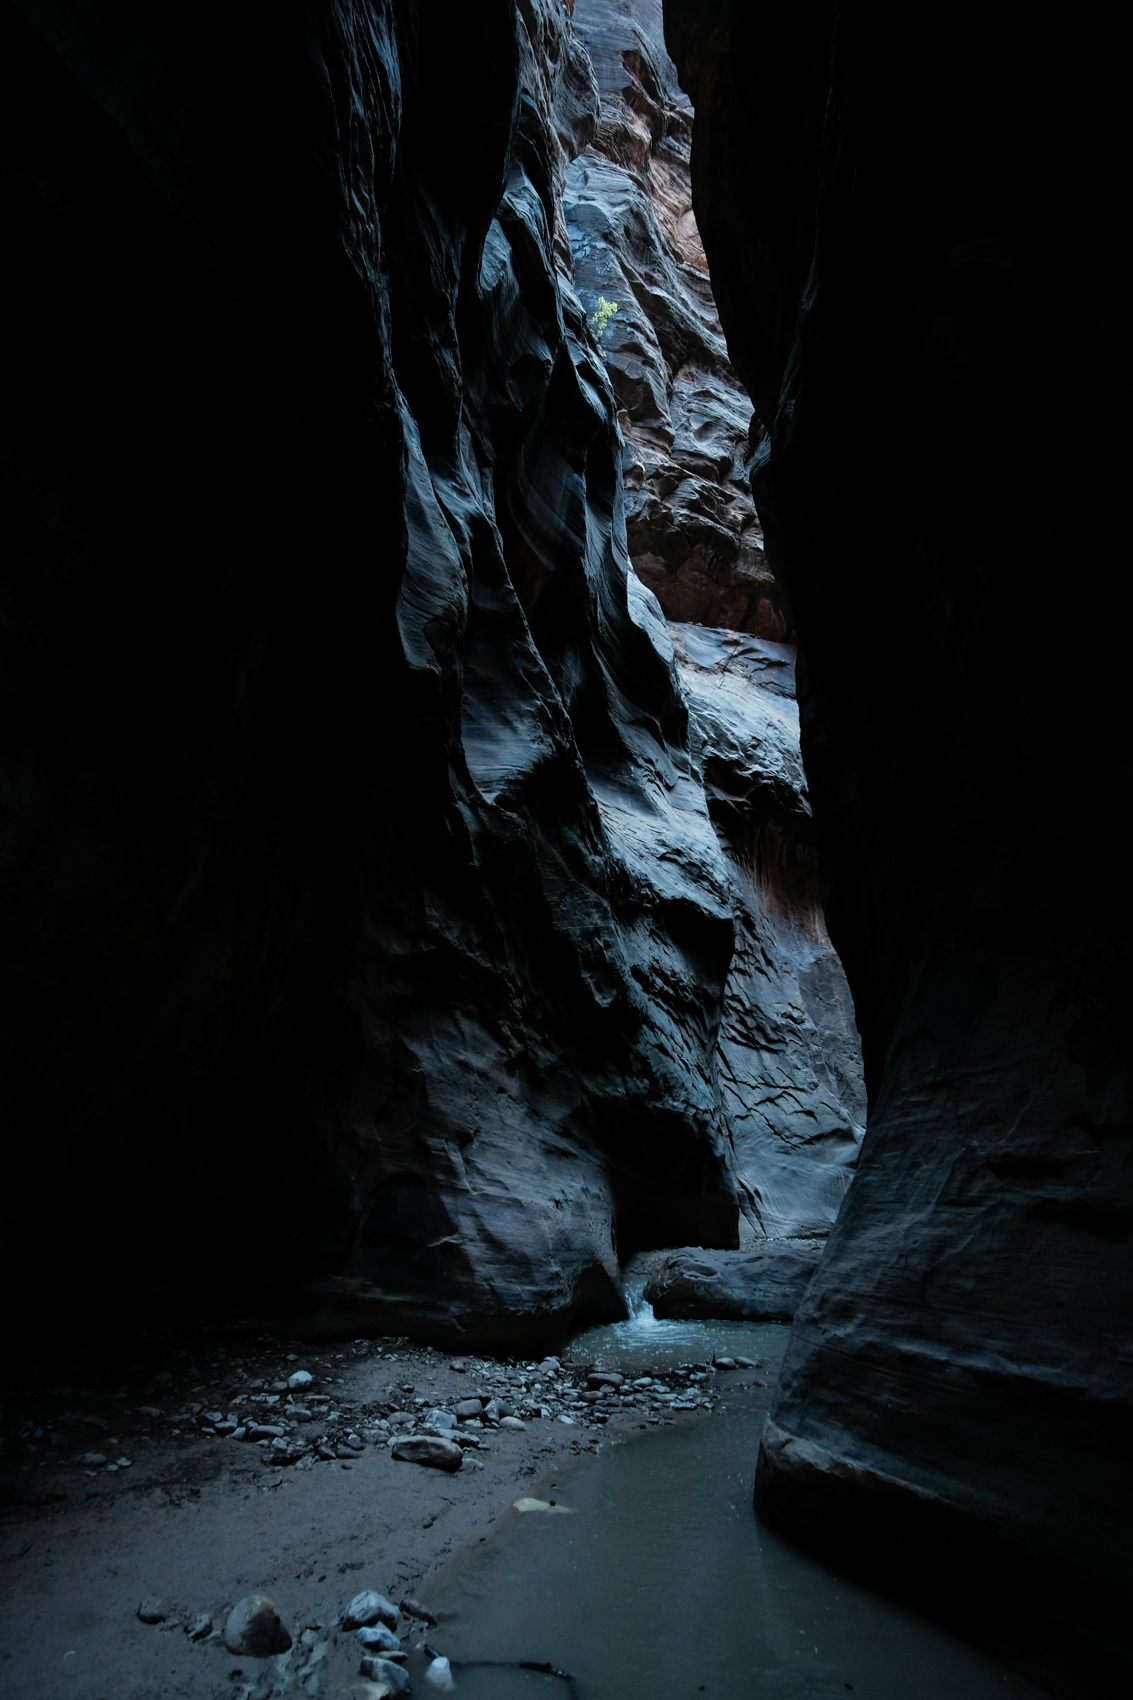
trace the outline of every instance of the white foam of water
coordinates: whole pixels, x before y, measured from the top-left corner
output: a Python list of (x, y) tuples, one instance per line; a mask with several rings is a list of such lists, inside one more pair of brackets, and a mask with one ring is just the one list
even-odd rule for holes
[(625, 1283), (623, 1291), (629, 1316), (625, 1321), (589, 1329), (574, 1339), (574, 1349), (593, 1358), (598, 1366), (614, 1368), (704, 1360), (738, 1352), (758, 1359), (763, 1355), (759, 1348), (762, 1331), (770, 1330), (775, 1338), (785, 1331), (784, 1325), (718, 1321), (686, 1321), (658, 1318), (644, 1296), (645, 1280)]

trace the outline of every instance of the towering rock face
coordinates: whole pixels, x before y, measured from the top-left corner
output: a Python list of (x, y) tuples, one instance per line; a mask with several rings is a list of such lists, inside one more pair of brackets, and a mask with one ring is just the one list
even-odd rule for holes
[[(1097, 1692), (1101, 1671), (1128, 1679), (1129, 1562), (1133, 1175), (1128, 1085), (1130, 915), (1119, 878), (1128, 806), (1124, 648), (1129, 604), (1122, 546), (1129, 318), (1111, 213), (1120, 109), (1112, 47), (1083, 30), (995, 39), (972, 9), (950, 15), (947, 35), (906, 17), (897, 46), (868, 8), (665, 0), (666, 39), (697, 112), (692, 164), (699, 224), (732, 354), (770, 432), (752, 474), (772, 564), (788, 585), (804, 663), (803, 746), (824, 873), (823, 902), (858, 1005), (872, 1109), (858, 1176), (797, 1323), (757, 1475), (757, 1506), (781, 1528), (882, 1571), (1006, 1649), (1057, 1693)], [(1070, 872), (1063, 825), (1069, 809), (1088, 842), (1089, 874)], [(1087, 588), (1080, 639), (1066, 601), (1070, 583)], [(1056, 658), (1069, 645), (1082, 651), (1070, 674)]]
[(578, 0), (573, 22), (592, 59), (601, 103), (596, 133), (565, 176), (565, 213), (573, 252), (574, 282), (591, 315), (603, 300), (616, 309), (600, 338), (626, 442), (627, 524), (631, 559), (638, 576), (654, 591), (668, 619), (738, 630), (780, 643), (793, 636), (788, 600), (766, 565), (762, 530), (752, 502), (745, 465), (763, 430), (729, 360), (693, 210), (689, 159), (694, 116), (664, 46), (661, 0)]
[[(408, 0), (285, 9), (267, 34), (230, 19), (221, 50), (198, 16), (157, 6), (24, 0), (3, 15), (3, 189), (17, 299), (3, 402), (6, 706), (3, 861), (5, 1139), (20, 1223), (5, 1244), (35, 1325), (77, 1287), (105, 1320), (218, 1307), (305, 1327), (391, 1328), (503, 1344), (622, 1312), (617, 1259), (639, 1248), (825, 1232), (838, 1209), (859, 1136), (852, 1022), (814, 897), (813, 836), (800, 767), (785, 620), (768, 575), (742, 567), (755, 514), (738, 481), (748, 419), (718, 334), (686, 204), (688, 111), (664, 73), (680, 146), (649, 130), (658, 200), (622, 172), (647, 218), (654, 318), (671, 283), (675, 331), (654, 338), (656, 466), (686, 494), (645, 511), (640, 461), (631, 518), (711, 565), (709, 599), (728, 593), (727, 630), (671, 633), (626, 555), (624, 344), (607, 363), (570, 279), (591, 145), (609, 129), (590, 61), (559, 0), (490, 1), (444, 20)], [(710, 491), (717, 510), (747, 518), (693, 535)], [(685, 393), (725, 398), (708, 433)], [(436, 115), (469, 112), (458, 143)], [(644, 48), (633, 75), (659, 87)]]
[(745, 463), (764, 432), (727, 354), (691, 204), (690, 146), (695, 116), (664, 46), (660, 0), (580, 0), (573, 23), (593, 62), (601, 104), (594, 136), (566, 173), (565, 204), (575, 283), (592, 319), (602, 301), (617, 307), (600, 337), (626, 443), (623, 468), (630, 563), (666, 612), (710, 809), (731, 875), (736, 941), (725, 997), (717, 1061), (722, 1100), (730, 1129), (741, 1210), (756, 1237), (826, 1236), (849, 1183), (864, 1123), (860, 1046), (843, 971), (826, 933), (817, 891), (816, 852), (807, 789), (799, 757), (793, 649), (779, 641), (791, 635), (788, 598), (767, 567)]
[[(229, 19), (222, 45), (189, 12), (29, 1), (4, 14), (5, 213), (19, 258), (3, 430), (8, 538), (4, 884), (7, 1183), (24, 1219), (6, 1249), (52, 1304), (80, 1273), (94, 1295), (145, 1289), (289, 1317), (503, 1340), (622, 1311), (617, 1256), (641, 1243), (736, 1244), (738, 1214), (714, 1051), (733, 934), (729, 883), (689, 744), (687, 712), (655, 605), (627, 568), (615, 396), (562, 267), (570, 257), (558, 199), (568, 157), (593, 133), (599, 110), (588, 63), (559, 4), (492, 1), (435, 19), (409, 0), (284, 10), (266, 33)], [(457, 145), (445, 124), (473, 104)]]

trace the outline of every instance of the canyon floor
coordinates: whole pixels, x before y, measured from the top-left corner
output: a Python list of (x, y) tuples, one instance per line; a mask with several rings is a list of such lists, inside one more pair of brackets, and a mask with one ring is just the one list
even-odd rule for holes
[[(446, 1568), (515, 1523), (517, 1498), (552, 1501), (557, 1474), (581, 1455), (643, 1439), (650, 1427), (704, 1423), (726, 1377), (707, 1368), (661, 1368), (656, 1385), (615, 1401), (604, 1424), (579, 1399), (589, 1361), (564, 1357), (560, 1368), (457, 1358), (398, 1342), (360, 1342), (315, 1350), (273, 1342), (227, 1345), (205, 1341), (79, 1372), (74, 1386), (46, 1367), (5, 1394), (2, 1466), (0, 1687), (9, 1700), (66, 1694), (84, 1700), (154, 1700), (169, 1697), (368, 1694), (381, 1692), (359, 1676), (359, 1643), (339, 1628), (345, 1606), (364, 1587), (427, 1606)], [(461, 1427), (468, 1446), (454, 1474), (393, 1459), (386, 1438), (421, 1425), (427, 1412), (479, 1394), (531, 1411), (524, 1428)], [(257, 1589), (270, 1595), (295, 1641), (290, 1654), (265, 1661), (226, 1652), (220, 1632), (230, 1605)], [(217, 1414), (244, 1419), (250, 1411), (288, 1435), (295, 1462), (275, 1463), (270, 1438), (258, 1444), (206, 1431)], [(444, 1628), (404, 1614), (399, 1628), (412, 1678), (425, 1667), (424, 1641), (443, 1646)], [(299, 1368), (314, 1376), (310, 1421), (289, 1419), (284, 1383)], [(763, 1383), (755, 1367), (727, 1375), (728, 1388)], [(163, 1621), (145, 1624), (137, 1616), (143, 1601), (158, 1602)]]

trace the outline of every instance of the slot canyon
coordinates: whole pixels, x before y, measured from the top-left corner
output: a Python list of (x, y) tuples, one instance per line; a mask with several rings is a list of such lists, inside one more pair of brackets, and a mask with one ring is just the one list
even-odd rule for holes
[[(901, 15), (840, 0), (288, 0), (273, 8), (98, 0), (4, 0), (0, 17), (7, 309), (0, 450), (5, 1373), (0, 1447), (1, 1689), (82, 1700), (403, 1694), (429, 1686), (504, 1700), (537, 1682), (584, 1700), (750, 1693), (754, 1700), (944, 1700), (1117, 1694), (1130, 1678), (1133, 1349), (1130, 926), (1120, 873), (1128, 788), (1126, 466), (1130, 310), (1118, 235), (1124, 140), (1115, 25), (966, 6)], [(653, 1576), (667, 1665), (627, 1604), (604, 1649), (596, 1630), (627, 1571)], [(790, 1589), (843, 1626), (800, 1646), (775, 1643)], [(273, 1601), (259, 1642), (235, 1620), (260, 1593)], [(647, 1541), (660, 1498), (682, 1519)]]

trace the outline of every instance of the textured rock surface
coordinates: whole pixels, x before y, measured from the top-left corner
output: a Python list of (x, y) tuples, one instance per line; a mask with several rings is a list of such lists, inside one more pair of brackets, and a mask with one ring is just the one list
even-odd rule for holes
[(224, 1625), (223, 1636), (224, 1646), (230, 1654), (264, 1658), (286, 1652), (292, 1645), (291, 1635), (282, 1623), (273, 1601), (263, 1593), (253, 1593), (240, 1600), (229, 1612)]
[(690, 146), (695, 118), (663, 44), (661, 0), (579, 0), (573, 22), (593, 61), (602, 110), (594, 137), (566, 173), (565, 202), (575, 284), (591, 312), (602, 298), (619, 306), (601, 341), (627, 445), (623, 466), (631, 563), (666, 612), (712, 818), (727, 860), (736, 930), (717, 1056), (722, 1101), (732, 1136), (741, 1209), (757, 1235), (826, 1233), (837, 1212), (856, 1159), (865, 1113), (859, 1041), (843, 972), (826, 933), (817, 893), (813, 826), (799, 751), (792, 650), (777, 642), (791, 632), (788, 602), (763, 561), (763, 541), (745, 470), (753, 418), (749, 399), (728, 359), (691, 205)]
[(669, 619), (731, 628), (783, 642), (792, 636), (788, 600), (765, 564), (762, 529), (752, 501), (744, 465), (762, 430), (727, 354), (692, 206), (689, 160), (694, 116), (664, 47), (661, 0), (577, 0), (573, 22), (592, 59), (602, 106), (593, 139), (565, 174), (565, 213), (573, 254), (574, 282), (590, 314), (602, 298), (618, 307), (601, 341), (626, 443), (624, 463), (629, 551), (638, 576), (654, 591)]
[(440, 1436), (416, 1435), (397, 1439), (391, 1450), (391, 1455), (395, 1460), (408, 1461), (450, 1472), (460, 1469), (463, 1459), (463, 1454), (459, 1445)]
[[(676, 660), (654, 601), (627, 565), (617, 361), (604, 362), (573, 287), (570, 222), (588, 199), (570, 157), (610, 132), (589, 60), (558, 0), (490, 1), (435, 28), (412, 1), (314, 7), (269, 32), (233, 19), (221, 52), (197, 19), (155, 6), (26, 1), (3, 15), (3, 183), (15, 305), (3, 410), (4, 639), (3, 1055), (9, 1182), (22, 1205), (8, 1272), (50, 1312), (80, 1274), (94, 1313), (132, 1328), (187, 1304), (311, 1329), (369, 1327), (504, 1341), (622, 1312), (617, 1258), (649, 1244), (736, 1245), (742, 1205), (754, 1232), (830, 1221), (844, 1169), (804, 1155), (802, 1182), (744, 1180), (746, 1131), (732, 1152), (740, 1048), (778, 1052), (792, 1022), (809, 1057), (806, 950), (792, 934), (785, 1020), (741, 1032), (735, 939), (755, 940), (744, 884), (701, 776), (702, 753), (726, 740), (716, 711), (691, 726), (680, 673), (707, 681), (718, 665)], [(687, 212), (687, 116), (670, 81), (635, 177), (622, 174), (618, 217), (649, 219), (637, 283), (666, 324), (650, 378), (688, 473), (702, 416), (673, 402), (672, 360), (728, 403), (685, 494), (736, 509), (743, 421)], [(775, 1081), (754, 1117), (772, 1149), (803, 1136)], [(653, 8), (634, 84), (666, 77)], [(772, 779), (723, 781), (713, 754), (714, 791), (759, 792), (755, 834)], [(814, 1115), (820, 1153), (854, 1117)], [(475, 119), (454, 139), (435, 114), (464, 111), (475, 89)], [(740, 542), (725, 523), (712, 548), (734, 565)]]
[[(790, 592), (804, 664), (803, 742), (824, 874), (823, 905), (855, 994), (873, 1110), (857, 1180), (799, 1315), (757, 1475), (757, 1505), (781, 1528), (880, 1571), (1005, 1649), (1059, 1694), (1128, 1685), (1129, 1566), (1133, 1173), (1128, 1100), (1129, 922), (1123, 867), (1128, 807), (1124, 481), (1129, 310), (1110, 211), (1120, 145), (1114, 47), (1084, 28), (996, 36), (969, 7), (951, 16), (946, 36), (920, 19), (891, 40), (878, 13), (831, 7), (666, 0), (667, 40), (697, 111), (693, 164), (699, 222), (733, 358), (771, 432), (753, 474), (773, 565)], [(1087, 870), (1067, 848), (1067, 820), (1082, 821)], [(1070, 583), (1082, 586), (1082, 624), (1062, 616)]]
[(792, 648), (734, 632), (673, 623), (668, 627), (690, 711), (690, 721), (710, 811), (730, 873), (736, 937), (725, 991), (717, 1054), (718, 1081), (730, 1131), (741, 1209), (757, 1237), (825, 1235), (835, 1220), (855, 1166), (866, 1119), (860, 1045), (844, 972), (828, 938), (818, 897), (813, 824), (800, 754)]
[[(687, 711), (639, 582), (627, 573), (615, 401), (576, 297), (556, 268), (556, 182), (598, 115), (585, 59), (558, 4), (485, 4), (429, 32), (415, 5), (320, 6), (261, 35), (235, 22), (220, 55), (206, 31), (155, 6), (89, 9), (62, 1), (5, 15), (6, 184), (22, 330), (6, 391), (8, 724), (4, 877), (6, 1133), (27, 1236), (7, 1248), (25, 1268), (51, 1258), (175, 1302), (177, 1286), (269, 1315), (506, 1337), (622, 1310), (615, 1243), (736, 1243), (737, 1211), (713, 1056), (732, 941), (729, 881), (687, 742)], [(459, 110), (474, 87), (478, 115), (455, 150), (434, 114)]]
[(789, 1321), (795, 1313), (818, 1264), (825, 1240), (769, 1240), (758, 1249), (730, 1252), (683, 1250), (670, 1255), (646, 1284), (643, 1296), (658, 1317), (679, 1319), (702, 1318)]

